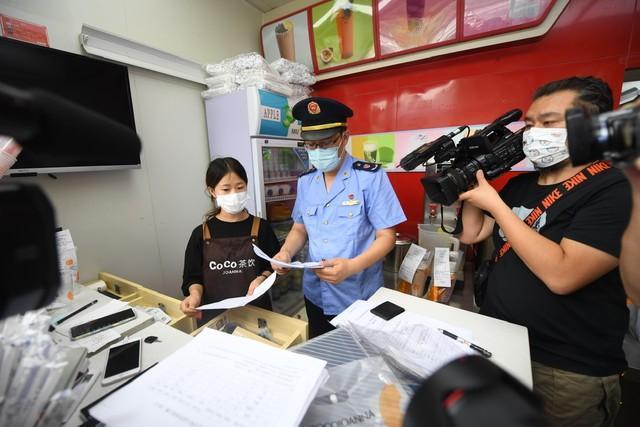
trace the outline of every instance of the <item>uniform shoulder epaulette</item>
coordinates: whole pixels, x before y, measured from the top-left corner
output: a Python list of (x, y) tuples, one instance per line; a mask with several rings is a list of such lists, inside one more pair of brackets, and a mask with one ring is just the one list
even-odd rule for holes
[(378, 170), (380, 168), (380, 164), (367, 162), (363, 161), (357, 161), (353, 162), (353, 169), (357, 170), (361, 170), (370, 172), (374, 172)]
[(308, 174), (315, 172), (317, 169), (314, 167), (312, 167), (312, 168), (298, 175), (298, 179), (299, 178)]

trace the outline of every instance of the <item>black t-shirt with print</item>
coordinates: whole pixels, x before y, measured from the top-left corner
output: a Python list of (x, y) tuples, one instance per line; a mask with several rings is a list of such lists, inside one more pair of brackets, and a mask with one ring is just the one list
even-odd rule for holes
[[(577, 291), (567, 295), (556, 295), (525, 266), (512, 248), (494, 265), (490, 276), (485, 301), (480, 313), (528, 327), (532, 360), (556, 368), (587, 375), (604, 376), (620, 373), (626, 366), (622, 343), (628, 323), (628, 313), (625, 294), (617, 268)], [(557, 243), (565, 237), (619, 257), (621, 238), (629, 220), (631, 207), (630, 185), (621, 172), (612, 168), (591, 178), (563, 196), (547, 209), (534, 227), (540, 234)], [(537, 185), (538, 173), (527, 173), (511, 179), (500, 194), (505, 202), (522, 220), (556, 185)], [(497, 223), (493, 231), (493, 239), (496, 249), (505, 243)]]
[[(189, 295), (188, 287), (193, 283), (203, 284), (203, 245), (202, 224), (199, 224), (192, 232), (185, 252), (182, 291), (185, 296)], [(242, 237), (250, 235), (254, 217), (251, 214), (247, 219), (239, 222), (228, 222), (222, 221), (214, 217), (208, 221), (208, 226), (213, 239), (220, 238)], [(257, 239), (257, 244), (265, 253), (271, 257), (280, 251), (280, 245), (276, 236), (269, 222), (261, 218)], [(259, 271), (273, 271), (268, 261), (258, 258)]]

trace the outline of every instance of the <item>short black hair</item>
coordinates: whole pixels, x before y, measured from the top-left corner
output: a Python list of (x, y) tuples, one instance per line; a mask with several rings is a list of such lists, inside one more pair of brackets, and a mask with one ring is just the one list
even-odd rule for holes
[(604, 80), (593, 76), (581, 77), (575, 76), (550, 82), (540, 87), (534, 92), (533, 99), (534, 101), (541, 97), (546, 96), (562, 91), (568, 90), (576, 92), (577, 94), (574, 106), (582, 108), (589, 114), (599, 114), (613, 109), (613, 100), (611, 88)]

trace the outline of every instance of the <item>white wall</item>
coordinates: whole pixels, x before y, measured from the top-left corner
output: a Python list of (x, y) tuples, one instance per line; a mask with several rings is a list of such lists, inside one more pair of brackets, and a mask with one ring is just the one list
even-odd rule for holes
[[(205, 193), (204, 175), (209, 161), (204, 106), (200, 97), (201, 85), (130, 66), (131, 87), (137, 129), (143, 143), (142, 170), (58, 174), (57, 180), (42, 176), (20, 180), (41, 185), (50, 197), (56, 209), (59, 224), (70, 229), (78, 250), (81, 280), (95, 279), (99, 271), (108, 271), (170, 295), (179, 296), (184, 250), (191, 231), (201, 220), (210, 205)], [(215, 62), (240, 53), (259, 50), (259, 30), (262, 20), (262, 13), (241, 0), (0, 0), (0, 12), (47, 26), (51, 47), (81, 54), (78, 38), (82, 23), (87, 24), (198, 62)]]

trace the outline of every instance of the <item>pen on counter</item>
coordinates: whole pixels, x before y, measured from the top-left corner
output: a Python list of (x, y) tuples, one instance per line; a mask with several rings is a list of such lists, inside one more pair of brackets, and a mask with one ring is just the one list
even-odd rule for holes
[(55, 328), (55, 327), (72, 317), (93, 305), (97, 303), (99, 301), (97, 300), (93, 300), (93, 301), (79, 308), (71, 313), (56, 321), (52, 323), (49, 327), (49, 332), (52, 332)]
[(446, 330), (438, 328), (438, 330), (444, 334), (444, 335), (449, 337), (467, 346), (483, 355), (485, 357), (490, 358), (492, 355), (492, 353), (485, 349), (475, 344), (470, 342), (465, 339), (454, 334)]

